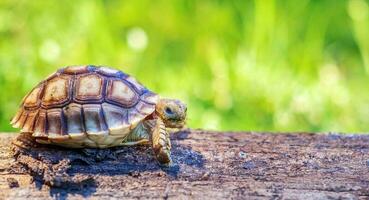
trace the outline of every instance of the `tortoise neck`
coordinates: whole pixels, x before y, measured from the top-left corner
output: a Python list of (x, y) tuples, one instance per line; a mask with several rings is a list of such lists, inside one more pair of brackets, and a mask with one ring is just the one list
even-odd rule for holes
[(151, 120), (155, 119), (160, 118), (160, 117), (156, 111), (156, 109), (152, 114), (148, 115), (145, 119), (147, 120)]

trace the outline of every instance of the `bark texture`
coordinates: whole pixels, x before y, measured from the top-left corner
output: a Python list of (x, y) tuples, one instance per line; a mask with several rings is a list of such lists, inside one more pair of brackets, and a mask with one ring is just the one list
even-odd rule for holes
[(149, 198), (158, 199), (313, 199), (369, 199), (369, 135), (312, 134), (306, 133), (283, 134), (271, 133), (252, 133), (216, 132), (196, 130), (188, 130), (171, 134), (173, 166), (168, 168), (160, 167), (153, 156), (151, 148), (145, 146), (99, 150), (73, 150), (33, 144), (26, 136), (18, 138), (14, 146), (12, 142), (18, 134), (0, 134), (0, 199), (116, 199), (120, 198), (133, 199)]

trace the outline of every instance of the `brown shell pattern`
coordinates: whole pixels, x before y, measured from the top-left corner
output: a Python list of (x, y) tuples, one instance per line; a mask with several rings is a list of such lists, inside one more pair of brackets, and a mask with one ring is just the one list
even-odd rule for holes
[(52, 138), (74, 137), (72, 135), (91, 134), (95, 135), (102, 134), (108, 134), (111, 130), (119, 128), (131, 128), (146, 117), (154, 112), (156, 103), (158, 98), (156, 94), (148, 90), (133, 78), (122, 72), (117, 70), (105, 67), (87, 66), (80, 66), (76, 67), (67, 67), (59, 70), (37, 85), (24, 99), (16, 116), (12, 119), (11, 124), (16, 128), (22, 128), (22, 132), (31, 132), (35, 137)]

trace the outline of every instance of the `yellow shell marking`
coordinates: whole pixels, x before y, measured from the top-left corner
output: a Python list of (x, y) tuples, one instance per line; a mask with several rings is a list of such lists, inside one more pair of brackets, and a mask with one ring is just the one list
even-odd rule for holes
[(25, 100), (25, 102), (24, 103), (26, 107), (36, 106), (39, 98), (39, 95), (41, 91), (42, 87), (37, 87), (39, 88), (36, 88), (29, 94)]
[(56, 102), (65, 99), (67, 96), (67, 92), (66, 85), (68, 84), (68, 80), (59, 78), (58, 79), (54, 79), (48, 83), (45, 90), (45, 94), (43, 100), (47, 102)]
[(80, 81), (78, 90), (77, 91), (77, 95), (82, 97), (83, 96), (99, 96), (101, 92), (102, 81), (100, 77), (96, 75), (90, 75), (82, 77), (81, 77), (79, 81)]
[(120, 103), (121, 103), (124, 105), (130, 104), (131, 103), (135, 101), (136, 93), (129, 87), (124, 83), (121, 81), (113, 81), (112, 85), (111, 96)]

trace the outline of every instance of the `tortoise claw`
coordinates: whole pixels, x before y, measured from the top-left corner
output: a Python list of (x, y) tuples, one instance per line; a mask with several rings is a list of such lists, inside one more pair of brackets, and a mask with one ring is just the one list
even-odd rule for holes
[(161, 147), (156, 151), (155, 150), (155, 154), (156, 158), (160, 165), (167, 167), (171, 166), (172, 162), (170, 151), (167, 148)]

